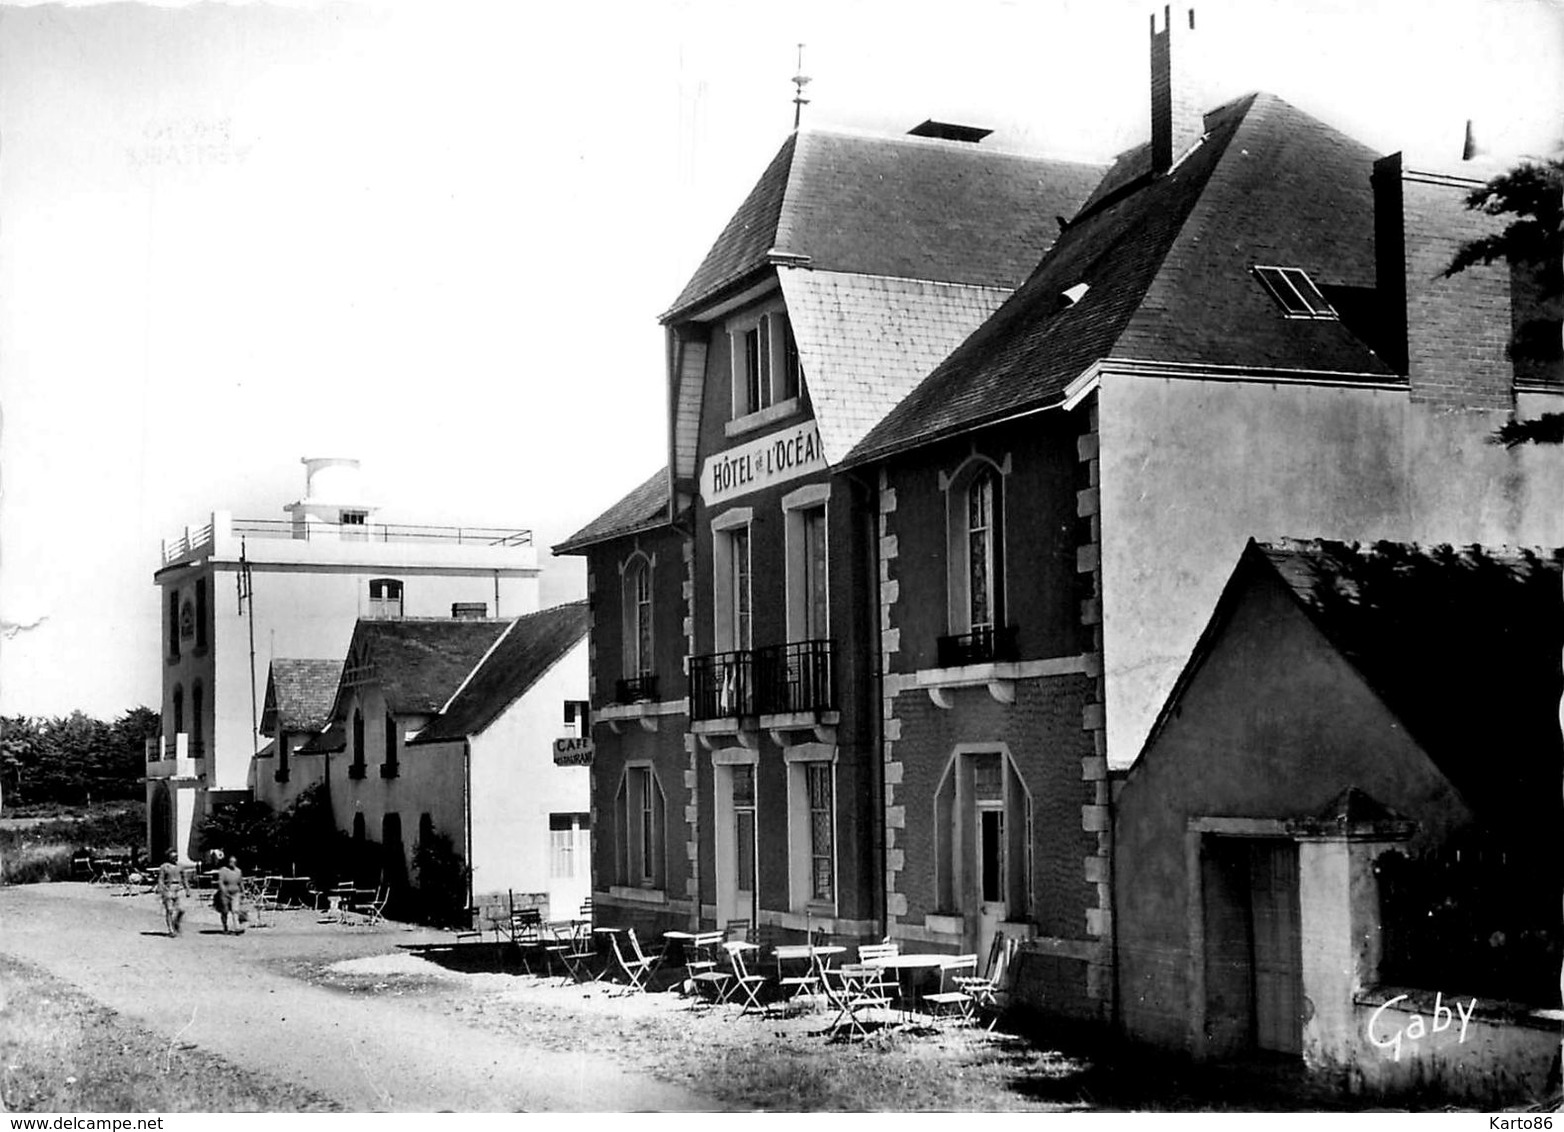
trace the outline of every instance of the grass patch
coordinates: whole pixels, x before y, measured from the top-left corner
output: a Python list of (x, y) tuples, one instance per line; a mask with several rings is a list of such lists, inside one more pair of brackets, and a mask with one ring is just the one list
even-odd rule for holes
[(300, 1087), (242, 1069), (214, 1055), (156, 1035), (127, 1022), (86, 995), (28, 963), (0, 955), (0, 1099), (8, 1112), (43, 1112), (340, 1111), (336, 1103)]
[[(0, 882), (13, 884), (34, 883), (80, 879), (72, 876), (71, 857), (79, 848), (142, 848), (145, 840), (144, 803), (113, 803), (81, 810), (39, 816), (47, 819), (18, 828), (0, 825)], [(19, 816), (8, 810), (8, 817)]]

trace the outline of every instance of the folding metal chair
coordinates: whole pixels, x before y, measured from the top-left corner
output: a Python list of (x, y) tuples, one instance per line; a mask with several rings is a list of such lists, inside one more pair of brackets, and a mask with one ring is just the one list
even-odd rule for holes
[(1003, 932), (995, 934), (988, 958), (986, 974), (982, 976), (955, 977), (953, 981), (960, 990), (972, 998), (970, 1011), (973, 1018), (984, 1014), (988, 1015), (987, 1029), (991, 1031), (1004, 1011), (1009, 989), (1004, 985), (1008, 971), (1009, 945)]
[(390, 896), (389, 886), (383, 885), (378, 887), (371, 901), (356, 909), (360, 916), (362, 926), (372, 926), (383, 921), (384, 917), (383, 913)]
[[(647, 983), (655, 961), (644, 957), (633, 928), (625, 934), (627, 943), (623, 946), (620, 941), (620, 933), (610, 933), (610, 943), (615, 963), (628, 981), (624, 993), (646, 992), (649, 988)], [(632, 953), (626, 957), (626, 945)]]
[(764, 1012), (766, 1008), (759, 998), (768, 980), (767, 976), (749, 973), (744, 956), (745, 952), (754, 948), (744, 942), (731, 940), (722, 945), (728, 956), (733, 978), (722, 1001), (728, 1001), (737, 995), (741, 1006), (740, 1017), (751, 1012)]
[(724, 936), (722, 932), (713, 931), (698, 934), (690, 945), (690, 953), (697, 958), (688, 959), (686, 964), (694, 991), (691, 1008), (704, 1004), (716, 1005), (726, 1001), (733, 978), (731, 971), (722, 970), (718, 963), (718, 949), (724, 946)]
[(590, 935), (581, 933), (578, 922), (565, 921), (556, 923), (553, 927), (565, 930), (564, 936), (556, 935), (556, 943), (547, 947), (546, 951), (552, 956), (556, 957), (565, 965), (565, 974), (561, 984), (571, 982), (582, 983), (594, 981), (590, 966), (597, 959)]
[(728, 920), (725, 925), (724, 934), (725, 938), (730, 941), (756, 942), (753, 938), (753, 931), (751, 921), (747, 919)]
[(879, 970), (861, 965), (843, 965), (831, 970), (821, 966), (822, 985), (829, 1003), (839, 1013), (825, 1031), (833, 1035), (843, 1028), (847, 1028), (849, 1041), (854, 1035), (868, 1037), (865, 1013), (873, 1009), (889, 1009), (890, 1000), (873, 990)]
[[(879, 944), (860, 944), (857, 949), (860, 964), (872, 966), (875, 959), (894, 957), (900, 954), (900, 948), (898, 944), (887, 941)], [(880, 995), (894, 1000), (900, 998), (900, 987), (895, 978), (882, 969), (876, 968), (879, 972), (872, 983), (872, 989)]]
[(928, 1004), (931, 1017), (938, 1018), (948, 1011), (954, 1011), (961, 1021), (971, 1022), (974, 999), (971, 994), (963, 990), (947, 990), (947, 979), (955, 986), (958, 979), (975, 977), (977, 956), (973, 953), (954, 956), (940, 966), (940, 986), (938, 992), (924, 996), (924, 1002)]

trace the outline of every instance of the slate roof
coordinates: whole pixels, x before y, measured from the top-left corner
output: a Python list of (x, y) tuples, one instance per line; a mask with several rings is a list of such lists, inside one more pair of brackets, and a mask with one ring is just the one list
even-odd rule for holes
[[(512, 622), (504, 619), (403, 618), (378, 620), (362, 619), (357, 622), (348, 652), (349, 664), (369, 662), (390, 711), (397, 714), (434, 714), (442, 708)], [(339, 689), (337, 699), (340, 704), (344, 689)]]
[(839, 461), (886, 413), (992, 313), (1010, 293), (1008, 289), (854, 274), (783, 270), (780, 278), (827, 461)]
[(329, 721), (343, 666), (341, 660), (306, 658), (276, 658), (270, 664), (261, 731), (267, 735), (275, 735), (279, 729), (290, 731), (316, 731)]
[(1196, 669), (1215, 644), (1237, 595), (1259, 572), (1279, 579), (1322, 633), (1353, 666), (1479, 815), (1514, 819), (1534, 805), (1557, 811), (1564, 750), (1557, 717), (1564, 687), (1564, 586), (1564, 552), (1481, 547), (1453, 548), (1382, 542), (1369, 546), (1336, 542), (1290, 540), (1276, 543), (1249, 542), (1209, 624), (1152, 731), (1151, 744)]
[(327, 729), (312, 736), (310, 740), (299, 748), (295, 753), (301, 755), (309, 755), (341, 752), (346, 749), (347, 741), (346, 730), (340, 721), (334, 721)]
[(805, 128), (789, 137), (663, 318), (672, 322), (768, 264), (770, 252), (806, 257), (814, 270), (942, 281), (1012, 289), (1026, 277), (1058, 232), (1056, 217), (1071, 215), (1102, 174), (1102, 166), (1014, 153), (975, 144), (908, 136), (875, 136)]
[[(1324, 370), (1383, 382), (1397, 377), (1368, 345), (1370, 318), (1357, 318), (1375, 283), (1371, 170), (1376, 153), (1270, 94), (1252, 94), (1207, 114), (1205, 139), (1165, 175), (1150, 175), (1148, 146), (1121, 156), (1033, 273), (998, 311), (867, 434), (843, 462), (853, 465), (1061, 400), (1067, 386), (1097, 361), (1107, 358), (1217, 366)], [(1256, 264), (1303, 267), (1335, 302), (1344, 320), (1287, 320), (1249, 270)], [(1073, 306), (1062, 299), (1062, 292), (1083, 282), (1091, 289)]]
[(555, 555), (578, 553), (590, 545), (665, 525), (669, 522), (669, 485), (668, 470), (665, 466), (585, 526), (552, 548)]
[(589, 625), (588, 605), (584, 600), (543, 610), (517, 619), (435, 719), (428, 724), (412, 742), (419, 743), (461, 739), (481, 732), (586, 637)]

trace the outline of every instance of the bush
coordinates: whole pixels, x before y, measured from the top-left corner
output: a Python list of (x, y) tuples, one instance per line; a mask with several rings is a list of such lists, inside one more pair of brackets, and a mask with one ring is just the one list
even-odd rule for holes
[(459, 926), (465, 924), (467, 913), (467, 892), (470, 870), (449, 836), (430, 827), (414, 846), (413, 867), (417, 885), (416, 913), (423, 921), (438, 926)]

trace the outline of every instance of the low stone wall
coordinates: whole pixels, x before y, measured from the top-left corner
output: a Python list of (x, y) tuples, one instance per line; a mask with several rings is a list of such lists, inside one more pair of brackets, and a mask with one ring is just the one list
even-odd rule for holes
[(1413, 988), (1381, 986), (1357, 994), (1353, 1002), (1354, 1038), (1346, 1047), (1347, 1065), (1326, 1067), (1344, 1072), (1350, 1090), (1373, 1095), (1435, 1094), (1488, 1107), (1540, 1101), (1559, 1090), (1561, 1037), (1564, 1033), (1564, 1011), (1536, 1009), (1513, 1003), (1486, 1001), (1468, 994), (1448, 994)]

